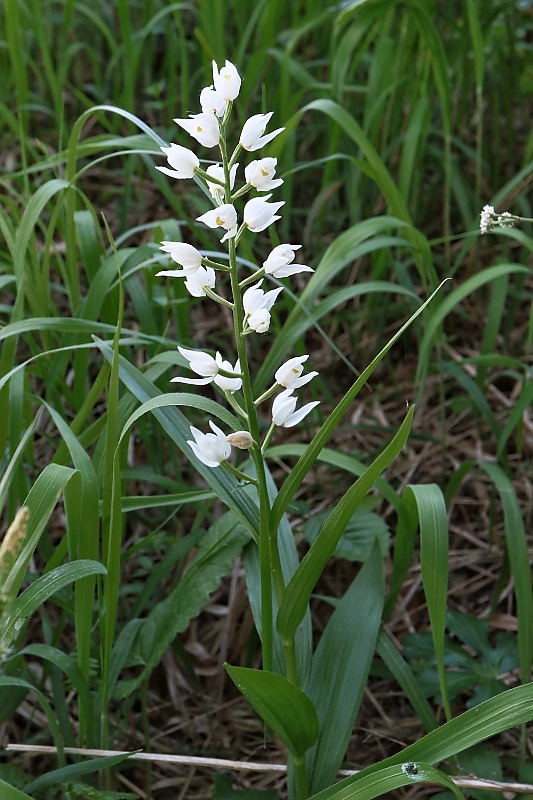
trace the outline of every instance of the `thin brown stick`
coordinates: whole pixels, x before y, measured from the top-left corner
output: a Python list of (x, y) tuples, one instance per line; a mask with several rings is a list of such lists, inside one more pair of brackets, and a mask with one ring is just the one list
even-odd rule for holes
[[(286, 766), (282, 764), (238, 761), (224, 759), (164, 754), (106, 750), (65, 747), (64, 753), (92, 757), (124, 755), (129, 759), (187, 765), (202, 766), (245, 771), (274, 772), (286, 772)], [(511, 783), (474, 778), (449, 776), (457, 787), (490, 791), (504, 791), (518, 793), (533, 793), (533, 785), (518, 783)], [(34, 745), (8, 744), (5, 750), (15, 752), (23, 752), (29, 754), (56, 754), (58, 749), (52, 746)], [(356, 775), (358, 771), (341, 770), (338, 775), (345, 777)]]

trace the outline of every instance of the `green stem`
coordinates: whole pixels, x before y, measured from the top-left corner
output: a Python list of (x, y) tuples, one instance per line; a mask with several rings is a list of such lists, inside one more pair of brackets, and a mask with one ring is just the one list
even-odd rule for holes
[(252, 283), (259, 281), (263, 277), (265, 273), (265, 269), (261, 268), (245, 279), (240, 282), (241, 289), (247, 286)]
[(222, 466), (240, 480), (247, 483), (251, 483), (255, 485), (258, 483), (256, 479), (248, 475), (231, 464), (227, 461), (223, 461), (221, 465)]
[(243, 409), (237, 400), (231, 392), (225, 390), (224, 394), (228, 403), (229, 403), (236, 412), (248, 422), (248, 416), (247, 412)]
[[(270, 506), (264, 462), (259, 445), (254, 445), (250, 451), (256, 471), (259, 500), (259, 542), (261, 597), (261, 631), (263, 654), (263, 668), (268, 671), (273, 671), (273, 607), (272, 584), (273, 580), (278, 596), (283, 593), (284, 587), (276, 535), (273, 540), (269, 528)], [(233, 317), (236, 346), (242, 374), (242, 390), (244, 405), (248, 418), (248, 430), (254, 442), (260, 442), (260, 429), (252, 389), (245, 338), (243, 333), (244, 313), (241, 290), (239, 282), (236, 253), (237, 237), (228, 240), (230, 277), (233, 300)], [(230, 169), (224, 135), (220, 138), (220, 149), (225, 179), (225, 202), (231, 202)]]
[[(255, 405), (257, 406), (269, 398), (280, 388), (280, 384), (276, 383), (267, 390), (255, 400)], [(263, 450), (265, 449), (263, 446)]]
[(309, 786), (306, 768), (305, 755), (304, 757), (297, 759), (293, 756), (294, 771), (296, 787), (296, 800), (306, 800), (309, 796)]
[(223, 305), (231, 310), (233, 309), (233, 304), (210, 289), (210, 288), (205, 285), (204, 290), (206, 294), (209, 298), (222, 305)]

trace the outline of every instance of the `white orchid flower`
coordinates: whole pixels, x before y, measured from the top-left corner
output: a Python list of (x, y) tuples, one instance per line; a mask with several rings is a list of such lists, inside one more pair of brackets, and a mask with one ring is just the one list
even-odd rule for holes
[(319, 373), (314, 371), (302, 377), (303, 367), (304, 362), (310, 357), (308, 355), (291, 358), (277, 370), (275, 374), (276, 382), (287, 389), (293, 390), (306, 384)]
[(182, 179), (192, 178), (196, 170), (200, 164), (199, 160), (193, 151), (179, 145), (173, 143), (168, 147), (159, 148), (166, 154), (167, 160), (172, 169), (166, 167), (156, 166), (157, 170), (171, 177)]
[(205, 87), (200, 94), (200, 103), (203, 113), (209, 113), (214, 114), (219, 117), (223, 117), (227, 106), (227, 101), (212, 87)]
[(251, 314), (247, 319), (248, 327), (256, 333), (261, 334), (268, 332), (270, 324), (271, 318), (269, 310), (265, 308), (261, 308)]
[[(240, 363), (238, 359), (234, 368), (229, 361), (225, 361), (220, 353), (216, 351), (215, 358), (208, 354), (200, 351), (195, 351), (179, 346), (178, 350), (183, 357), (189, 362), (190, 369), (202, 377), (197, 379), (177, 377), (171, 379), (171, 382), (182, 383), (193, 385), (206, 385), (213, 382), (224, 391), (234, 392), (240, 389), (242, 385), (242, 380), (240, 376)], [(235, 374), (235, 377), (229, 377), (219, 374), (221, 370), (231, 374)]]
[(219, 371), (219, 365), (215, 359), (210, 355), (206, 353), (191, 350), (178, 346), (178, 350), (183, 357), (189, 362), (190, 369), (202, 377), (197, 379), (177, 377), (171, 379), (171, 382), (182, 383), (194, 385), (206, 385), (213, 382)]
[(246, 121), (241, 132), (239, 143), (246, 150), (251, 152), (259, 149), (278, 135), (284, 128), (280, 128), (269, 134), (263, 136), (265, 129), (273, 114), (273, 111), (266, 114), (258, 114), (251, 117)]
[(273, 203), (267, 202), (271, 195), (268, 195), (264, 198), (253, 198), (246, 203), (243, 214), (244, 222), (251, 232), (258, 232), (262, 231), (281, 217), (275, 213), (284, 205), (284, 201)]
[(174, 121), (201, 144), (206, 147), (210, 148), (219, 144), (220, 136), (220, 131), (218, 122), (216, 116), (211, 113), (202, 113), (195, 115), (190, 115), (190, 119), (185, 119), (175, 118)]
[(245, 176), (246, 182), (250, 184), (259, 191), (268, 191), (276, 188), (283, 184), (283, 179), (273, 179), (275, 173), (277, 162), (276, 158), (267, 157), (262, 159), (253, 161), (245, 167)]
[(270, 310), (280, 292), (282, 291), (283, 286), (265, 293), (260, 287), (262, 282), (259, 283), (247, 289), (243, 295), (243, 305), (245, 312), (245, 320), (249, 328), (253, 330), (257, 333), (264, 333), (268, 331), (271, 317)]
[[(224, 196), (224, 189), (221, 185), (207, 181), (208, 189), (211, 195), (220, 206), (223, 202)], [(206, 173), (212, 177), (224, 182), (225, 178), (224, 170), (221, 165), (212, 165), (207, 168)], [(235, 182), (236, 174), (239, 164), (237, 163), (230, 168), (230, 189), (233, 189)]]
[(209, 423), (213, 433), (204, 434), (193, 426), (190, 429), (195, 441), (188, 440), (187, 442), (198, 459), (208, 467), (217, 467), (224, 461), (228, 459), (231, 453), (231, 446), (223, 432), (211, 421)]
[(173, 260), (184, 268), (180, 270), (164, 270), (156, 273), (156, 276), (179, 277), (189, 277), (195, 273), (201, 266), (203, 258), (201, 253), (194, 247), (186, 243), (180, 242), (162, 241), (160, 249), (170, 255)]
[(185, 280), (185, 286), (188, 292), (194, 297), (206, 297), (206, 288), (213, 289), (215, 285), (215, 271), (211, 268), (201, 267), (197, 270)]
[(302, 272), (313, 272), (314, 270), (308, 266), (297, 264), (292, 264), (295, 256), (295, 251), (301, 247), (300, 245), (281, 244), (274, 248), (266, 260), (263, 264), (263, 268), (267, 274), (272, 275), (277, 278), (282, 278)]
[(233, 205), (229, 204), (224, 204), (205, 213), (196, 219), (202, 222), (211, 228), (222, 227), (227, 231), (221, 241), (223, 242), (235, 236), (237, 232), (237, 214)]
[(226, 59), (225, 64), (219, 71), (215, 61), (212, 62), (213, 78), (214, 87), (218, 94), (225, 100), (235, 100), (239, 93), (241, 85), (241, 79), (235, 66)]
[(297, 400), (292, 393), (293, 389), (286, 389), (275, 398), (272, 408), (272, 420), (274, 425), (288, 428), (297, 425), (312, 409), (318, 405), (320, 401), (315, 401), (308, 403), (297, 411), (295, 411)]
[[(241, 377), (230, 378), (219, 373), (214, 378), (214, 382), (218, 387), (224, 391), (228, 391), (232, 393), (241, 389), (242, 385), (242, 381)], [(240, 372), (240, 361), (238, 358), (233, 368), (229, 361), (223, 359), (220, 353), (216, 352), (215, 359), (219, 370), (229, 373), (236, 373), (238, 376)]]

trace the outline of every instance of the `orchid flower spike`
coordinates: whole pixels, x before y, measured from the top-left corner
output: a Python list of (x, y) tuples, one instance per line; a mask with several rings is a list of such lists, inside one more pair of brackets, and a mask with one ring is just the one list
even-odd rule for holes
[(258, 232), (262, 231), (281, 217), (275, 213), (284, 205), (284, 201), (273, 203), (267, 202), (272, 195), (268, 195), (264, 198), (257, 197), (250, 200), (245, 204), (243, 215), (245, 225), (253, 232)]
[(229, 204), (224, 204), (205, 213), (196, 219), (202, 222), (211, 228), (222, 227), (228, 232), (222, 237), (222, 242), (235, 236), (237, 232), (237, 214), (233, 205)]
[(195, 115), (190, 115), (190, 119), (185, 119), (175, 118), (174, 121), (201, 144), (206, 147), (210, 148), (219, 144), (220, 136), (219, 124), (215, 115), (211, 113), (202, 113)]
[(287, 428), (297, 425), (312, 409), (318, 405), (320, 401), (315, 401), (308, 403), (297, 411), (295, 411), (297, 400), (292, 394), (293, 389), (287, 389), (275, 397), (272, 408), (272, 420), (274, 425)]
[(306, 384), (319, 373), (315, 371), (309, 373), (301, 378), (303, 370), (303, 364), (310, 357), (307, 355), (291, 358), (277, 370), (275, 374), (276, 382), (287, 389), (293, 390)]
[(273, 111), (266, 114), (260, 114), (254, 115), (247, 120), (244, 125), (240, 137), (239, 142), (243, 149), (251, 152), (259, 149), (276, 137), (280, 133), (285, 129), (283, 127), (278, 129), (271, 133), (264, 136), (263, 135), (267, 125), (273, 115)]
[(180, 179), (187, 179), (192, 178), (196, 170), (200, 164), (199, 160), (193, 151), (179, 145), (171, 143), (170, 147), (161, 147), (160, 149), (166, 154), (168, 162), (173, 169), (156, 165), (156, 169), (169, 176)]
[(215, 61), (212, 62), (213, 77), (213, 81), (216, 92), (226, 101), (235, 100), (239, 93), (241, 85), (241, 79), (235, 66), (226, 59), (225, 64), (219, 71)]
[(301, 247), (300, 245), (281, 244), (273, 249), (263, 265), (265, 272), (277, 278), (282, 278), (302, 272), (313, 272), (314, 270), (308, 266), (292, 263), (295, 256), (295, 251)]
[(201, 267), (203, 258), (201, 253), (194, 247), (186, 243), (180, 242), (162, 241), (160, 249), (169, 254), (173, 260), (184, 268), (180, 270), (164, 270), (156, 273), (156, 276), (179, 277), (190, 277)]
[(209, 423), (213, 433), (204, 434), (192, 425), (190, 429), (195, 441), (188, 440), (187, 442), (198, 459), (208, 467), (217, 467), (224, 461), (228, 459), (231, 453), (231, 446), (223, 432), (211, 421)]
[(247, 289), (243, 295), (243, 306), (246, 314), (245, 321), (250, 329), (260, 334), (268, 331), (271, 317), (270, 310), (280, 292), (283, 290), (283, 286), (270, 291), (265, 292), (260, 288), (262, 281)]

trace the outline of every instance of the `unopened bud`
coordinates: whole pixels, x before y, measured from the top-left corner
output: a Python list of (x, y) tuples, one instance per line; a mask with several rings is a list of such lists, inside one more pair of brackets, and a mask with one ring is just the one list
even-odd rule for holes
[(231, 445), (240, 449), (248, 449), (254, 444), (254, 440), (248, 431), (239, 431), (230, 434), (226, 437), (226, 441)]

